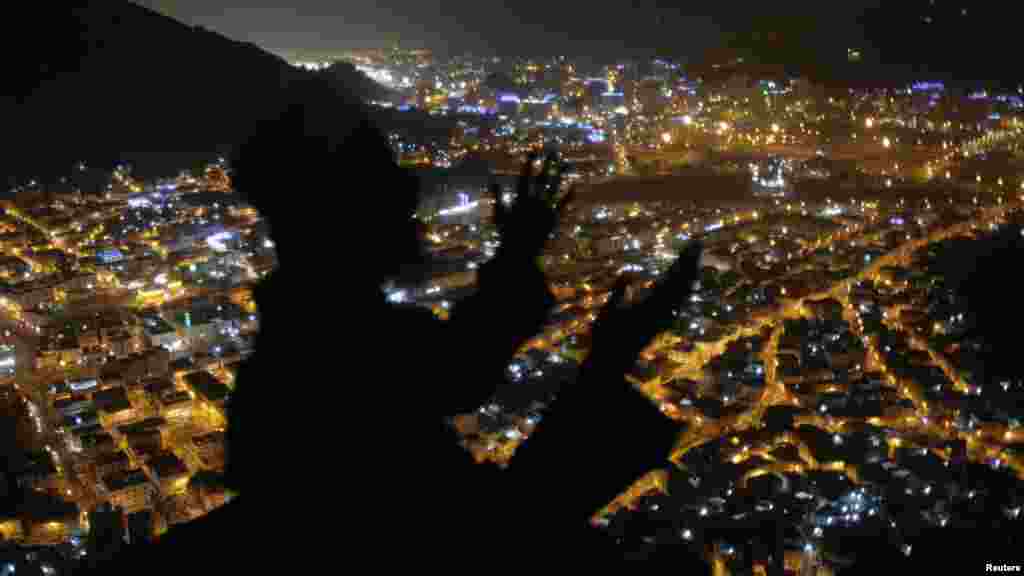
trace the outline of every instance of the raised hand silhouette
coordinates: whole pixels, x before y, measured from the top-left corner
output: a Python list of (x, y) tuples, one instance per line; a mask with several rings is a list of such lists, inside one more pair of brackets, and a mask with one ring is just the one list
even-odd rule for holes
[(506, 207), (497, 184), (492, 182), (490, 189), (495, 202), (495, 222), (502, 239), (501, 253), (516, 257), (534, 258), (540, 254), (546, 242), (575, 196), (573, 188), (560, 199), (556, 198), (561, 186), (563, 166), (558, 162), (556, 153), (548, 154), (540, 171), (534, 178), (532, 171), (538, 157), (535, 153), (531, 153), (524, 165), (518, 182), (516, 195), (511, 207)]
[[(694, 245), (683, 252), (647, 300), (629, 308), (622, 308), (625, 281), (621, 281), (595, 323), (591, 352), (581, 366), (576, 381), (563, 387), (535, 437), (518, 450), (511, 469), (521, 475), (544, 471), (544, 488), (531, 491), (533, 500), (540, 498), (549, 514), (552, 527), (573, 534), (582, 548), (591, 551), (608, 546), (609, 542), (595, 530), (584, 529), (579, 526), (644, 474), (667, 465), (679, 428), (625, 381), (624, 375), (653, 337), (671, 325), (673, 313), (689, 295), (697, 275), (700, 246)], [(538, 481), (528, 477), (523, 483)]]
[(511, 207), (505, 208), (496, 185), (490, 188), (494, 198), (496, 225), (501, 236), (501, 244), (494, 258), (481, 267), (478, 274), (478, 290), (474, 295), (457, 304), (448, 323), (432, 341), (439, 356), (450, 350), (472, 348), (475, 354), (473, 362), (451, 368), (447, 379), (462, 385), (463, 395), (449, 395), (447, 401), (439, 407), (444, 416), (475, 409), (493, 392), (494, 386), (502, 377), (509, 361), (525, 342), (541, 330), (555, 301), (543, 272), (536, 261), (572, 198), (571, 192), (560, 200), (555, 199), (561, 177), (554, 155), (549, 156), (542, 171), (534, 177), (531, 169), (537, 158), (531, 155), (525, 163), (517, 185), (517, 195)]
[(627, 275), (620, 276), (611, 293), (608, 301), (596, 319), (591, 332), (593, 345), (587, 363), (602, 370), (623, 373), (628, 370), (644, 348), (659, 334), (670, 328), (680, 308), (689, 296), (696, 278), (702, 247), (696, 242), (688, 246), (678, 257), (665, 275), (646, 299), (632, 306), (625, 306), (625, 296), (629, 281)]

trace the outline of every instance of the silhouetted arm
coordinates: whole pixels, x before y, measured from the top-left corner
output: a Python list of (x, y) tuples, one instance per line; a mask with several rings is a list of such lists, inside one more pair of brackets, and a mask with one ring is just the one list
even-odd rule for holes
[(622, 373), (605, 369), (595, 363), (583, 365), (578, 381), (567, 392), (561, 394), (541, 423), (538, 432), (521, 447), (513, 462), (513, 468), (539, 475), (537, 480), (545, 484), (550, 505), (560, 507), (559, 515), (583, 525), (586, 520), (643, 475), (666, 464), (679, 427), (658, 411), (654, 405), (625, 381)]
[(453, 517), (493, 533), (497, 542), (503, 534), (541, 546), (552, 546), (561, 557), (576, 552), (590, 554), (596, 552), (613, 554), (608, 537), (587, 524), (593, 515), (646, 473), (665, 466), (679, 428), (661, 414), (639, 393), (631, 389), (621, 376), (611, 376), (590, 364), (574, 387), (579, 390), (562, 394), (540, 424), (538, 432), (519, 447), (509, 467), (503, 470), (492, 464), (475, 464), (468, 452), (457, 444), (454, 436), (436, 435), (432, 439), (442, 442), (431, 453), (453, 483), (448, 499)]
[(430, 346), (450, 362), (445, 378), (455, 385), (445, 387), (441, 404), (447, 415), (475, 410), (488, 399), (503, 376), (509, 361), (527, 340), (540, 332), (555, 302), (545, 277), (536, 262), (572, 194), (555, 203), (554, 196), (559, 187), (560, 177), (554, 156), (549, 156), (541, 172), (534, 178), (531, 173), (535, 157), (531, 156), (525, 164), (518, 185), (517, 198), (511, 208), (505, 208), (496, 187), (492, 186), (497, 224), (501, 237), (501, 245), (495, 257), (481, 267), (478, 273), (478, 289), (472, 296), (457, 304), (448, 322), (438, 331)]
[(463, 393), (450, 395), (447, 404), (451, 408), (449, 414), (476, 409), (492, 394), (499, 383), (511, 358), (524, 343), (540, 331), (554, 302), (542, 273), (533, 263), (508, 262), (495, 259), (482, 266), (479, 273), (479, 291), (471, 297), (457, 304), (451, 318), (438, 334), (441, 339), (435, 346), (448, 349), (453, 362), (461, 365), (453, 367), (450, 377), (467, 385), (451, 389)]

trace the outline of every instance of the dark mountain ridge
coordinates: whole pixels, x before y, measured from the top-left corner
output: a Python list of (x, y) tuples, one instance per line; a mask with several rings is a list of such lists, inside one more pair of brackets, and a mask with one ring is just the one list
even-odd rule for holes
[(348, 64), (339, 63), (330, 70), (316, 73), (300, 69), (254, 45), (235, 41), (200, 27), (189, 26), (130, 2), (107, 1), (84, 3), (44, 14), (41, 9), (26, 14), (24, 30), (36, 32), (18, 38), (35, 38), (31, 45), (7, 35), (8, 54), (20, 54), (9, 73), (11, 89), (0, 95), (0, 115), (5, 131), (1, 183), (66, 175), (77, 161), (103, 165), (129, 161), (141, 175), (170, 175), (201, 160), (226, 154), (262, 120), (276, 117), (287, 103), (287, 87), (317, 77), (333, 87), (341, 100), (382, 98), (387, 92)]

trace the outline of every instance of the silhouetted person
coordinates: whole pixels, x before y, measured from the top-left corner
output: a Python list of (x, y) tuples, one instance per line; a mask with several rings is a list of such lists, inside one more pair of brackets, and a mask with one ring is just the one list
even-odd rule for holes
[[(589, 517), (647, 471), (665, 466), (678, 428), (621, 378), (654, 335), (670, 326), (674, 308), (684, 301), (695, 278), (699, 248), (684, 253), (649, 299), (628, 309), (622, 306), (625, 284), (621, 282), (594, 327), (594, 346), (575, 383), (564, 387), (536, 433), (518, 451), (509, 470), (473, 463), (444, 418), (475, 410), (491, 396), (515, 350), (540, 330), (554, 300), (536, 261), (565, 204), (553, 201), (559, 182), (552, 158), (536, 178), (527, 162), (513, 207), (497, 212), (502, 244), (495, 257), (479, 269), (478, 292), (457, 305), (450, 320), (442, 323), (425, 310), (387, 304), (380, 285), (388, 278), (419, 275), (424, 261), (412, 216), (416, 201), (416, 180), (397, 167), (385, 142), (355, 105), (340, 105), (313, 83), (295, 89), (294, 105), (242, 146), (234, 161), (236, 186), (270, 222), (282, 267), (256, 288), (262, 323), (254, 358), (243, 366), (229, 410), (227, 483), (241, 496), (191, 524), (174, 526), (157, 547), (132, 551), (178, 562), (181, 557), (222, 553), (227, 533), (236, 552), (261, 549), (312, 561), (321, 546), (347, 546), (366, 540), (397, 550), (415, 546), (418, 562), (455, 563), (459, 557), (501, 557), (504, 547), (529, 545), (529, 553), (606, 554), (610, 548), (587, 523)], [(209, 567), (231, 564), (217, 556)], [(208, 567), (206, 561), (183, 565)]]

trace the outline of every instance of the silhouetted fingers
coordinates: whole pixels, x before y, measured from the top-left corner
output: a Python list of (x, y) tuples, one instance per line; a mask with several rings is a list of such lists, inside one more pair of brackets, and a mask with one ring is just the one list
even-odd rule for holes
[(517, 202), (527, 198), (530, 192), (530, 181), (532, 177), (533, 169), (533, 165), (537, 158), (537, 154), (535, 152), (531, 152), (527, 155), (527, 159), (524, 164), (521, 175), (518, 182), (517, 189)]

